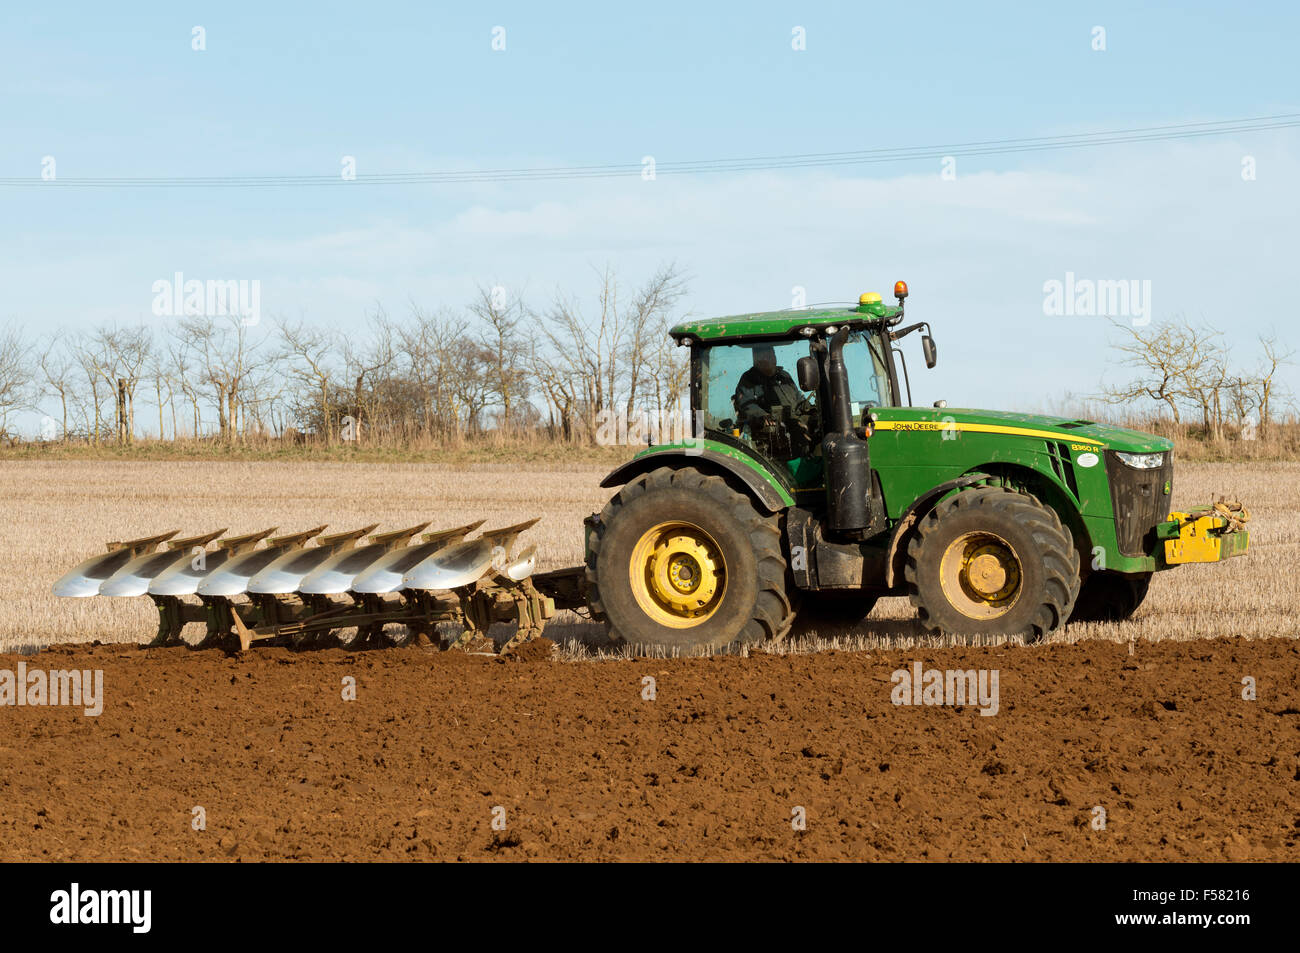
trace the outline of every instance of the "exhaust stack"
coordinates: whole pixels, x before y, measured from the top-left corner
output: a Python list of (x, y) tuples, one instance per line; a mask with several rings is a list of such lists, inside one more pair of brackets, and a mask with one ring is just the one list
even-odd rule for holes
[(871, 471), (867, 441), (853, 431), (848, 376), (843, 357), (843, 349), (849, 334), (848, 327), (841, 327), (831, 338), (826, 359), (827, 388), (830, 405), (825, 435), (822, 444), (826, 480), (828, 525), (836, 533), (858, 538), (868, 535), (874, 524), (874, 509), (871, 496)]

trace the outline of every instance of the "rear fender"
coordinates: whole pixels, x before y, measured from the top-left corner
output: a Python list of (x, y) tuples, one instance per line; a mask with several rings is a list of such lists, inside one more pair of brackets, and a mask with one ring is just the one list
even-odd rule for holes
[(643, 454), (617, 468), (605, 477), (600, 485), (605, 488), (621, 486), (643, 474), (662, 467), (677, 469), (691, 469), (722, 476), (738, 484), (766, 513), (780, 512), (794, 504), (793, 496), (770, 472), (749, 463), (739, 457), (706, 447), (688, 451), (678, 448), (670, 448)]

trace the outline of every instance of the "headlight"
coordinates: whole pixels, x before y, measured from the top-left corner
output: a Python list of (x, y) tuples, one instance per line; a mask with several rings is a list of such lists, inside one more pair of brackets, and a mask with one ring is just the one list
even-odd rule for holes
[(1164, 453), (1131, 453), (1117, 452), (1116, 456), (1129, 467), (1142, 470), (1161, 468), (1164, 462)]

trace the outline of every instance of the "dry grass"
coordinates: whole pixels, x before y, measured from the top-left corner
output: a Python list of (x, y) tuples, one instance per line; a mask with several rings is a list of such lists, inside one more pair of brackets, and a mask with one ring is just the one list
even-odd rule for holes
[[(167, 462), (58, 460), (0, 462), (0, 498), (5, 499), (5, 528), (0, 553), (0, 649), (73, 641), (141, 641), (153, 634), (156, 613), (148, 599), (56, 599), (49, 587), (68, 568), (101, 549), (105, 541), (180, 528), (185, 535), (226, 526), (234, 534), (278, 526), (286, 532), (328, 522), (336, 531), (378, 521), (387, 529), (432, 520), (436, 529), (483, 518), (498, 525), (540, 515), (544, 519), (526, 538), (538, 545), (542, 570), (577, 564), (582, 559), (582, 518), (601, 507), (610, 492), (597, 486), (609, 466), (584, 464), (450, 466), (409, 464)], [(1300, 607), (1300, 463), (1203, 464), (1183, 463), (1178, 469), (1174, 503), (1180, 507), (1224, 495), (1245, 500), (1253, 513), (1251, 554), (1222, 566), (1189, 566), (1157, 576), (1146, 604), (1129, 624), (1075, 624), (1056, 636), (1058, 641), (1294, 636), (1300, 632), (1295, 616)], [(867, 630), (805, 632), (777, 650), (784, 652), (922, 647), (940, 644), (919, 631), (906, 599), (881, 600)], [(610, 653), (601, 628), (568, 613), (547, 630), (564, 645), (562, 657), (583, 659)]]

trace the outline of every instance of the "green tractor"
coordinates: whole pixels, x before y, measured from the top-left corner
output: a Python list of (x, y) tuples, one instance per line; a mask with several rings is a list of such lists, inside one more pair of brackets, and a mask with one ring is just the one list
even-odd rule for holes
[(1160, 437), (1083, 420), (984, 410), (913, 407), (900, 339), (920, 329), (925, 365), (936, 366), (936, 346), (926, 321), (902, 326), (907, 285), (898, 282), (894, 308), (872, 293), (862, 295), (857, 306), (748, 314), (679, 324), (669, 333), (690, 351), (691, 432), (672, 442), (650, 447), (608, 475), (601, 486), (621, 488), (600, 513), (587, 520), (585, 594), (593, 618), (606, 620), (614, 637), (634, 646), (669, 652), (717, 651), (784, 638), (799, 615), (850, 624), (866, 617), (881, 596), (908, 596), (928, 632), (947, 635), (1018, 635), (1035, 642), (1075, 620), (1124, 620), (1143, 602), (1153, 573), (1186, 562), (1218, 561), (1247, 551), (1246, 512), (1235, 502), (1170, 513), (1173, 443)]

